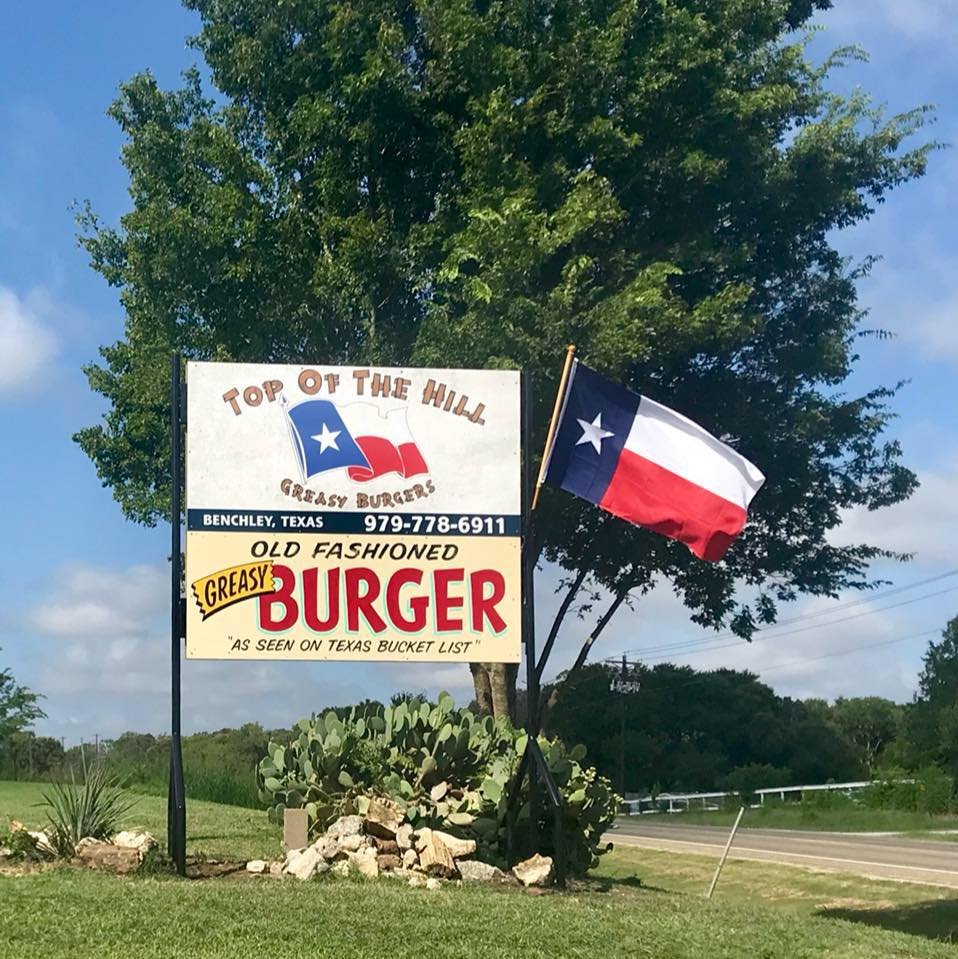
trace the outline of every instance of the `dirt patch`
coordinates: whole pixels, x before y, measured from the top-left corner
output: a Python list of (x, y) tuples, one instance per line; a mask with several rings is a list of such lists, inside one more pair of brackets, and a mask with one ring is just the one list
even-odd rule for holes
[(212, 861), (195, 860), (186, 862), (186, 874), (188, 879), (211, 879), (230, 878), (253, 879), (257, 877), (246, 871), (246, 861), (226, 861), (222, 862)]
[(55, 863), (45, 862), (16, 861), (5, 859), (0, 859), (0, 875), (5, 876), (21, 876), (41, 872), (58, 865)]
[(888, 900), (865, 900), (858, 898), (836, 898), (820, 904), (816, 907), (823, 910), (844, 909), (860, 910), (881, 909), (893, 909), (900, 908), (901, 905)]

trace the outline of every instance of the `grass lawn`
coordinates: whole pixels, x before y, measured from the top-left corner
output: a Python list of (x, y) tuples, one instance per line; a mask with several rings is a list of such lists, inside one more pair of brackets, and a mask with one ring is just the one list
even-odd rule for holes
[[(742, 821), (742, 827), (794, 829), (853, 832), (904, 832), (920, 834), (936, 830), (958, 830), (958, 816), (934, 816), (922, 813), (889, 810), (849, 809), (820, 809), (795, 803), (794, 805), (773, 805), (747, 810)], [(720, 826), (731, 826), (739, 810), (696, 811), (644, 815), (642, 819), (651, 822), (665, 822)]]
[[(238, 807), (188, 800), (187, 811), (188, 855), (220, 859), (277, 858), (281, 849), (282, 829), (268, 822), (264, 812)], [(45, 819), (44, 811), (38, 805), (47, 786), (43, 784), (0, 781), (0, 828), (5, 828), (9, 819), (17, 819), (29, 826), (39, 828)], [(147, 829), (164, 844), (166, 833), (167, 802), (165, 797), (135, 794), (136, 804), (127, 818), (126, 828)]]
[[(888, 959), (956, 956), (954, 945), (933, 940), (958, 931), (958, 905), (951, 890), (867, 880), (758, 863), (729, 861), (714, 901), (702, 899), (714, 864), (711, 858), (623, 848), (605, 857), (591, 887), (562, 895), (532, 895), (516, 889), (450, 885), (435, 893), (388, 881), (321, 880), (306, 884), (258, 877), (185, 882), (174, 877), (118, 878), (62, 866), (32, 875), (0, 877), (0, 959), (48, 959), (272, 956), (297, 957), (507, 957), (543, 955), (551, 957), (639, 956), (678, 959), (725, 957)], [(256, 811), (196, 802), (190, 805), (191, 852), (233, 858), (275, 855), (279, 834)], [(43, 814), (34, 806), (42, 786), (0, 783), (0, 822), (11, 816), (39, 826)], [(146, 827), (163, 839), (166, 802), (144, 796), (125, 825)]]
[[(838, 918), (958, 943), (958, 891), (947, 888), (869, 879), (847, 874), (824, 872), (789, 866), (730, 858), (724, 868), (712, 902), (736, 905), (762, 904), (799, 917)], [(622, 846), (603, 858), (596, 874), (627, 887), (639, 877), (647, 891), (662, 890), (690, 897), (703, 896), (708, 889), (716, 864), (716, 856), (685, 854)]]

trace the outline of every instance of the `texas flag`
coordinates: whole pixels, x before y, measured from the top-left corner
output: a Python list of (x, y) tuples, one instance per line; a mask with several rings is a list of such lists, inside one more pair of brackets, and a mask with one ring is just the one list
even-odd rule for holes
[(350, 479), (359, 482), (365, 482), (388, 473), (397, 473), (404, 478), (427, 473), (428, 467), (408, 428), (405, 408), (397, 408), (384, 414), (373, 404), (355, 403), (337, 407), (331, 400), (307, 400), (286, 409), (294, 448), (304, 480), (320, 473), (345, 468)]
[(746, 524), (748, 506), (766, 478), (753, 464), (689, 419), (670, 409), (611, 382), (575, 361), (559, 418), (558, 428), (547, 466), (546, 481), (591, 502), (610, 513), (686, 544), (698, 558), (719, 561)]

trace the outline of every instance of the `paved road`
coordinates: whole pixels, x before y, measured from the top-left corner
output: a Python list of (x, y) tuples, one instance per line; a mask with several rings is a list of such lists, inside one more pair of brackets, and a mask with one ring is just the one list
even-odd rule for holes
[[(729, 858), (759, 860), (855, 874), (875, 878), (911, 881), (958, 888), (958, 842), (911, 839), (902, 835), (884, 834), (840, 833), (740, 828)], [(673, 851), (720, 856), (731, 828), (656, 822), (637, 816), (620, 818), (615, 828), (606, 836), (615, 843)]]

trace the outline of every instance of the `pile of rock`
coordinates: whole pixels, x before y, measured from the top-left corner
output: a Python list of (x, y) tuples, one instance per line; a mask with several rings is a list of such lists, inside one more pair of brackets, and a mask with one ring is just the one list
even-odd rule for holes
[[(21, 832), (29, 836), (38, 852), (43, 856), (52, 858), (56, 853), (49, 836), (44, 830), (36, 831), (30, 830), (21, 822), (15, 819), (11, 819), (9, 828), (11, 834)], [(4, 855), (10, 855), (10, 850), (5, 848)]]
[[(133, 872), (138, 868), (149, 851), (157, 847), (157, 841), (149, 832), (132, 830), (119, 832), (110, 841), (87, 837), (80, 839), (74, 850), (76, 859), (85, 866), (122, 874)], [(23, 833), (29, 836), (41, 859), (54, 859), (59, 855), (47, 832), (29, 830), (20, 822), (12, 820), (10, 824), (10, 834)], [(0, 859), (12, 856), (12, 850), (0, 846)]]
[(81, 839), (75, 848), (76, 857), (85, 865), (91, 868), (105, 870), (119, 874), (133, 873), (140, 865), (148, 852), (157, 847), (157, 841), (149, 832), (131, 831), (119, 832), (109, 841), (88, 837)]
[[(405, 879), (412, 885), (438, 889), (442, 880), (488, 881), (511, 881), (511, 877), (493, 865), (471, 858), (476, 852), (476, 841), (454, 836), (447, 832), (428, 828), (415, 829), (405, 819), (402, 808), (388, 800), (372, 799), (365, 814), (339, 817), (311, 846), (288, 851), (284, 861), (271, 863), (264, 860), (253, 860), (246, 866), (248, 873), (278, 876), (293, 876), (304, 881), (327, 872), (334, 876), (356, 874), (368, 878), (390, 875)], [(552, 859), (537, 855), (513, 868), (514, 879), (526, 886), (545, 886), (552, 875)]]

